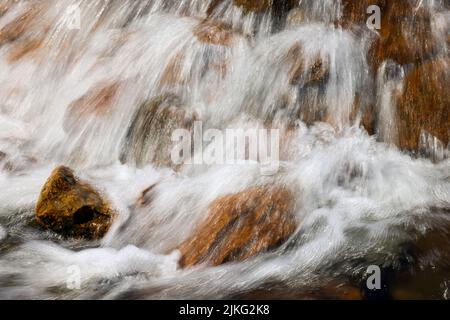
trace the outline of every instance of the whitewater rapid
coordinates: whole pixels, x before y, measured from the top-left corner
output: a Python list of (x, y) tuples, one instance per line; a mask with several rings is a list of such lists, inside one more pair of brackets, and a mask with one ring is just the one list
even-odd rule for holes
[[(301, 1), (309, 21), (274, 31), (271, 16), (246, 15), (227, 0), (212, 14), (241, 32), (233, 36), (230, 46), (208, 45), (197, 40), (193, 32), (208, 10), (210, 1), (107, 1), (45, 0), (40, 19), (29, 27), (29, 36), (39, 38), (46, 45), (33, 56), (12, 63), (9, 57), (14, 42), (0, 46), (0, 152), (0, 220), (0, 298), (97, 299), (137, 298), (224, 298), (235, 297), (275, 284), (298, 290), (317, 287), (329, 281), (361, 276), (369, 265), (389, 266), (401, 264), (405, 257), (402, 245), (449, 220), (450, 200), (450, 160), (435, 162), (401, 153), (392, 143), (392, 94), (401, 88), (402, 75), (393, 80), (373, 79), (365, 58), (373, 35), (369, 32), (358, 35), (329, 25), (340, 13), (339, 1)], [(150, 98), (168, 93), (178, 97), (186, 115), (200, 117), (205, 127), (222, 130), (233, 127), (260, 128), (269, 120), (284, 132), (280, 169), (274, 176), (262, 175), (258, 164), (184, 166), (180, 169), (151, 164), (155, 151), (147, 152), (141, 162), (121, 157), (128, 130), (139, 107)], [(214, 267), (199, 266), (185, 271), (178, 267), (180, 253), (175, 249), (192, 234), (199, 222), (206, 218), (209, 205), (218, 197), (266, 184), (286, 185), (295, 194), (298, 230), (282, 247), (244, 262)], [(92, 242), (66, 239), (38, 228), (34, 222), (34, 208), (42, 187), (53, 169), (60, 164), (71, 166), (77, 174), (107, 195), (118, 216), (108, 234), (101, 240)], [(318, 56), (328, 61), (329, 74), (326, 85), (299, 89), (289, 85), (288, 72), (293, 62), (286, 58), (286, 51), (297, 43), (302, 45), (306, 66), (312, 65)], [(117, 83), (118, 91), (104, 114), (71, 115), (71, 106), (93, 88)], [(377, 100), (381, 132), (372, 137), (359, 125), (360, 118), (352, 119), (355, 97)], [(306, 124), (300, 120), (292, 121), (306, 104), (332, 116), (329, 123)], [(66, 7), (78, 4), (82, 12), (81, 30), (66, 30), (63, 17)], [(26, 11), (31, 2), (20, 1), (0, 17), (0, 29)], [(176, 59), (181, 80), (173, 84), (164, 84), (164, 72)], [(147, 187), (154, 185), (151, 204), (138, 209), (133, 205)], [(74, 270), (81, 275), (79, 288), (68, 290), (67, 285)], [(375, 81), (383, 94), (375, 98), (369, 89)], [(168, 138), (154, 135), (150, 143)]]

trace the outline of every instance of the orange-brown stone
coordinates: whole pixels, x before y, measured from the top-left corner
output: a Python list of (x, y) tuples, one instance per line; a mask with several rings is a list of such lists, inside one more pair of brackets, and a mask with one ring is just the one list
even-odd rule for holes
[(423, 64), (417, 67), (406, 76), (403, 94), (397, 98), (397, 113), (396, 122), (398, 129), (398, 146), (403, 149), (413, 151), (417, 151), (419, 147), (420, 137), (421, 131), (424, 130), (436, 137), (446, 146), (449, 142), (450, 132), (450, 93), (448, 89), (450, 82), (450, 74), (448, 71), (450, 59), (446, 58), (441, 58)]
[(115, 214), (108, 203), (96, 190), (87, 183), (79, 180), (71, 169), (63, 166), (55, 169), (45, 184), (42, 190), (36, 206), (36, 219), (39, 224), (48, 229), (52, 230), (65, 236), (78, 238), (95, 239), (101, 238), (108, 230)]
[(241, 261), (279, 246), (293, 234), (297, 227), (297, 222), (294, 214), (295, 206), (295, 198), (291, 191), (283, 187), (254, 187), (242, 192), (225, 196), (218, 199), (210, 205), (208, 218), (198, 227), (193, 237), (181, 245), (180, 249), (182, 256), (180, 263), (183, 267), (189, 267), (203, 263), (215, 266), (230, 262)]

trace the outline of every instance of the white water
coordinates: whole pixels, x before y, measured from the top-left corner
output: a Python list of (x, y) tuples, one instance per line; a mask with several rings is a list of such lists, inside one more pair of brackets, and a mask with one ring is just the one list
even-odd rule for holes
[[(393, 118), (392, 93), (401, 87), (401, 79), (374, 79), (364, 59), (372, 34), (357, 35), (334, 27), (329, 23), (340, 13), (339, 1), (301, 1), (308, 19), (300, 25), (291, 25), (285, 30), (273, 32), (270, 16), (245, 15), (228, 0), (218, 6), (211, 16), (231, 24), (236, 31), (229, 46), (208, 45), (198, 41), (193, 32), (208, 10), (209, 1), (103, 1), (45, 0), (41, 18), (29, 26), (21, 39), (37, 37), (43, 40), (44, 46), (15, 63), (8, 58), (17, 41), (0, 45), (0, 150), (6, 154), (0, 164), (0, 298), (123, 298), (224, 298), (262, 287), (267, 283), (279, 282), (291, 288), (310, 288), (330, 279), (358, 274), (370, 264), (395, 265), (402, 256), (400, 245), (446, 219), (444, 212), (450, 209), (450, 160), (435, 164), (428, 160), (412, 158), (368, 135), (350, 116), (356, 98), (377, 100), (380, 139), (390, 143)], [(129, 128), (140, 105), (148, 99), (169, 93), (176, 96), (187, 117), (199, 117), (208, 128), (261, 127), (268, 120), (288, 131), (283, 141), (282, 168), (276, 176), (261, 176), (259, 165), (183, 167), (180, 171), (151, 165), (158, 139), (166, 139), (164, 130), (146, 138), (149, 148), (138, 167), (132, 158), (125, 163), (120, 161)], [(295, 194), (300, 228), (287, 244), (275, 252), (259, 256), (246, 262), (213, 268), (199, 267), (188, 271), (177, 269), (178, 252), (172, 250), (190, 236), (198, 222), (205, 218), (209, 204), (220, 196), (268, 183), (286, 184)], [(64, 240), (49, 232), (44, 233), (32, 224), (33, 210), (41, 188), (53, 168), (60, 164), (69, 165), (108, 196), (119, 216), (109, 233), (98, 243)], [(295, 63), (286, 54), (296, 44), (302, 45), (306, 66), (311, 66), (318, 55), (329, 63), (329, 77), (324, 85), (289, 85), (289, 71)], [(69, 107), (91, 89), (119, 82), (118, 92), (102, 115), (92, 112), (80, 116)], [(317, 123), (309, 127), (299, 120), (292, 121), (306, 106), (328, 115), (329, 124)], [(81, 4), (81, 30), (68, 30), (63, 19), (67, 5)], [(25, 11), (32, 2), (20, 1), (0, 18), (0, 29)], [(163, 72), (175, 59), (181, 80), (174, 84), (162, 84)], [(66, 290), (70, 266), (79, 266), (81, 273), (81, 289)], [(142, 191), (155, 184), (151, 204), (141, 208), (132, 208)], [(381, 92), (375, 98), (368, 88), (375, 80)], [(437, 12), (436, 24), (438, 36), (442, 27), (443, 13)], [(429, 6), (438, 11), (440, 4), (433, 2)]]

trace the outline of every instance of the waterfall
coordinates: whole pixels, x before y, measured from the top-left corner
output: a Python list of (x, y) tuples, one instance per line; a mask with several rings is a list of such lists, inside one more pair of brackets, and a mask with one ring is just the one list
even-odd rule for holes
[[(363, 275), (368, 265), (399, 267), (407, 257), (404, 246), (447, 221), (450, 208), (450, 172), (448, 132), (427, 120), (404, 111), (415, 99), (400, 98), (411, 87), (408, 76), (428, 60), (449, 79), (448, 65), (431, 59), (438, 57), (448, 62), (449, 6), (443, 1), (405, 1), (413, 6), (419, 20), (424, 14), (432, 35), (425, 46), (432, 54), (416, 53), (410, 63), (392, 57), (375, 63), (373, 46), (384, 33), (367, 29), (366, 23), (345, 27), (346, 0), (286, 1), (269, 9), (251, 10), (233, 0), (0, 0), (0, 298), (203, 298), (239, 297), (272, 283), (280, 283), (287, 292), (300, 292)], [(295, 217), (300, 226), (280, 248), (241, 262), (186, 270), (179, 267), (180, 252), (176, 249), (196, 232), (196, 227), (208, 217), (208, 209), (216, 199), (263, 185), (282, 185), (290, 189), (295, 199)], [(98, 241), (66, 239), (34, 225), (35, 206), (42, 187), (54, 168), (63, 163), (107, 196), (118, 215), (107, 235)], [(203, 132), (224, 132), (230, 129), (278, 130), (280, 139), (279, 170), (272, 174), (261, 174), (261, 163), (248, 161), (240, 165), (192, 163), (174, 164), (170, 157), (174, 146), (172, 133), (179, 128), (192, 133), (196, 123), (201, 123)], [(79, 290), (66, 290), (67, 270), (75, 265), (82, 274)], [(194, 154), (201, 157), (212, 150), (212, 142), (204, 140)], [(152, 198), (142, 207), (135, 203), (149, 189)], [(418, 129), (401, 121), (409, 118), (425, 123)], [(406, 22), (401, 29), (407, 39), (416, 39)], [(405, 137), (403, 129), (415, 131), (420, 138)], [(224, 153), (235, 152), (235, 144), (226, 143)], [(430, 97), (431, 104), (449, 100)], [(406, 139), (414, 140), (402, 148)]]

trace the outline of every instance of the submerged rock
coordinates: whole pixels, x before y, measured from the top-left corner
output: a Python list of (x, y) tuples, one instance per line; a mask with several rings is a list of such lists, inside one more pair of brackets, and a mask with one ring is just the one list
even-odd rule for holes
[(65, 236), (78, 238), (95, 239), (101, 238), (108, 230), (112, 222), (114, 216), (114, 212), (107, 201), (91, 186), (87, 183), (79, 180), (75, 176), (73, 171), (69, 168), (61, 166), (55, 169), (47, 181), (42, 190), (36, 206), (36, 218), (39, 224), (48, 229), (52, 230)]
[[(28, 9), (22, 14), (17, 17), (0, 29), (0, 45), (17, 40), (29, 30), (34, 22), (39, 19), (39, 15), (44, 11), (46, 5), (44, 1), (42, 2), (37, 2), (34, 4), (30, 5)], [(0, 5), (0, 10), (6, 12), (10, 7), (9, 2), (4, 5)]]
[(125, 142), (122, 148), (120, 160), (124, 163), (132, 163), (141, 166), (152, 163), (158, 166), (166, 166), (170, 167), (174, 166), (171, 157), (171, 153), (173, 146), (171, 139), (172, 133), (177, 129), (181, 129), (192, 130), (198, 115), (184, 107), (181, 101), (177, 96), (170, 94), (166, 94), (150, 99), (141, 105), (134, 116), (127, 133)]
[(226, 46), (230, 46), (233, 40), (234, 34), (230, 27), (223, 23), (212, 21), (206, 20), (198, 24), (194, 29), (194, 34), (200, 42), (207, 44)]
[(199, 227), (192, 238), (181, 245), (180, 249), (182, 256), (180, 263), (183, 267), (189, 267), (203, 263), (215, 266), (230, 262), (241, 261), (261, 253), (278, 247), (286, 241), (295, 231), (297, 227), (297, 221), (294, 213), (295, 205), (294, 195), (284, 187), (254, 187), (242, 192), (225, 196), (218, 199), (211, 204), (208, 218)]

